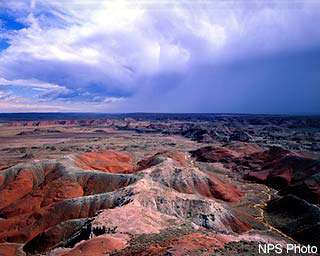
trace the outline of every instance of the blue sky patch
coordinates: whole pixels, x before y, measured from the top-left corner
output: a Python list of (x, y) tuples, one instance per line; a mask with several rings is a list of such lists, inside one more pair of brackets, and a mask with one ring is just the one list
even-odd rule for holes
[(1, 28), (7, 30), (18, 30), (22, 29), (26, 27), (26, 25), (18, 21), (17, 20), (16, 18), (10, 15), (6, 12), (2, 11), (0, 11), (0, 14)]
[(0, 52), (8, 48), (10, 45), (6, 40), (2, 39), (0, 39)]

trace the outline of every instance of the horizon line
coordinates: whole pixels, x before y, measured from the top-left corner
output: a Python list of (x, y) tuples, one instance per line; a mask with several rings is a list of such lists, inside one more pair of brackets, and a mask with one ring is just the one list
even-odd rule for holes
[(261, 113), (239, 112), (146, 112), (142, 111), (130, 112), (83, 112), (79, 111), (73, 112), (62, 112), (56, 111), (58, 112), (0, 112), (0, 115), (6, 115), (13, 114), (17, 115), (40, 114), (45, 114), (49, 115), (54, 114), (80, 114), (84, 115), (86, 114), (91, 115), (89, 114), (100, 115), (122, 115), (143, 114), (153, 114), (158, 115), (156, 114), (178, 115), (185, 115), (189, 114), (196, 115), (196, 114), (201, 115), (258, 115), (279, 116), (320, 116), (320, 112), (318, 113), (302, 113), (304, 112), (298, 113), (265, 113), (261, 112)]

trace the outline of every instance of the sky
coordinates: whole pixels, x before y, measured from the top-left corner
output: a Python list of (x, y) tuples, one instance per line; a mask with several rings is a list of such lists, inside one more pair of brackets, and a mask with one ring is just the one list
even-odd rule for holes
[(292, 114), (320, 114), (320, 0), (182, 0), (178, 1), (130, 0), (0, 0), (0, 112), (188, 112)]

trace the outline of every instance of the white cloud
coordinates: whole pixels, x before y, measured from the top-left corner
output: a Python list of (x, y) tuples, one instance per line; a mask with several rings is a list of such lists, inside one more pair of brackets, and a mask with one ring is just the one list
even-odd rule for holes
[(101, 101), (95, 102), (74, 102), (70, 101), (60, 102), (51, 102), (41, 101), (35, 102), (33, 99), (17, 96), (7, 92), (0, 91), (0, 112), (55, 112), (59, 111), (66, 112), (101, 112), (105, 111), (107, 105), (110, 112), (116, 110), (117, 104), (125, 100), (125, 98), (115, 98), (111, 97), (109, 98), (105, 98)]
[(0, 101), (7, 102), (16, 102), (20, 100), (19, 98), (7, 92), (1, 91), (0, 92)]
[(0, 77), (0, 86), (15, 86), (28, 87), (40, 89), (44, 89), (58, 91), (64, 92), (62, 91), (67, 91), (69, 90), (65, 87), (55, 84), (44, 82), (34, 79), (27, 80), (23, 79), (8, 80), (2, 77)]

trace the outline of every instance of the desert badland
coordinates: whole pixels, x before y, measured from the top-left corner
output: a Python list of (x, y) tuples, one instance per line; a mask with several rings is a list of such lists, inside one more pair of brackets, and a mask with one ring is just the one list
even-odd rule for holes
[(137, 114), (101, 116), (92, 116), (84, 114), (78, 118), (67, 114), (61, 114), (60, 118), (51, 113), (40, 118), (26, 113), (15, 116), (3, 115), (0, 130), (0, 255), (49, 255), (56, 256), (89, 255), (258, 255), (258, 245), (270, 243), (279, 244), (295, 243), (319, 246), (320, 236), (320, 175), (320, 117), (250, 115), (196, 114)]

